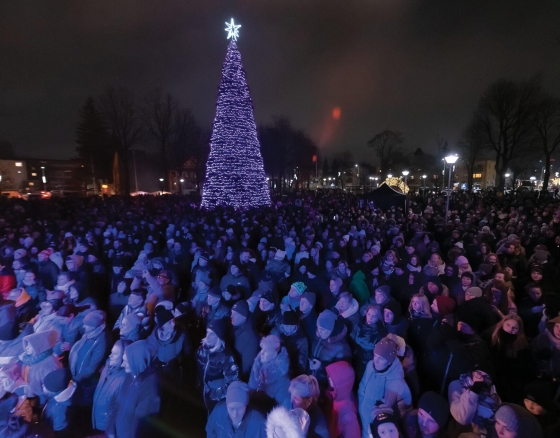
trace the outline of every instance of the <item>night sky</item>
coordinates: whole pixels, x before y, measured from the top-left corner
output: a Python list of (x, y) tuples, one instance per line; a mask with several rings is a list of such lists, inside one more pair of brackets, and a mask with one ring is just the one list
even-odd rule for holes
[[(125, 85), (140, 96), (155, 85), (169, 91), (194, 112), (202, 126), (211, 127), (227, 41), (224, 22), (232, 17), (242, 26), (238, 42), (251, 91), (257, 123), (270, 122), (273, 116), (284, 116), (309, 133), (326, 155), (349, 148), (358, 159), (367, 156), (366, 141), (383, 129), (401, 130), (410, 149), (434, 150), (437, 133), (454, 145), (460, 136), (485, 86), (502, 76), (517, 79), (526, 78), (541, 70), (546, 88), (560, 97), (560, 4), (559, 0), (508, 1), (316, 0), (169, 0), (159, 1), (125, 0), (66, 1), (58, 0), (19, 0), (0, 3), (0, 139), (12, 142), (20, 155), (68, 158), (75, 154), (74, 132), (80, 108), (88, 95), (98, 96), (108, 85)], [(333, 120), (333, 109), (339, 107), (341, 119)]]

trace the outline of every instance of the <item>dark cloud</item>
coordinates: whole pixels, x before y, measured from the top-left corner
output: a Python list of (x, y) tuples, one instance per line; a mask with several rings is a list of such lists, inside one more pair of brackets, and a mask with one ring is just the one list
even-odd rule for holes
[[(434, 1), (426, 2), (357, 0), (353, 1), (309, 0), (194, 1), (100, 0), (88, 3), (57, 0), (42, 2), (22, 1), (1, 3), (0, 12), (0, 138), (12, 141), (20, 153), (66, 157), (74, 154), (74, 132), (78, 110), (88, 95), (98, 95), (107, 85), (125, 85), (139, 95), (156, 85), (168, 90), (194, 111), (201, 124), (211, 126), (222, 64), (226, 48), (224, 22), (233, 16), (242, 26), (239, 44), (251, 89), (258, 124), (270, 121), (273, 116), (284, 115), (309, 132), (326, 153), (349, 148), (359, 157), (367, 155), (366, 141), (379, 131), (388, 128), (402, 131), (410, 147), (434, 148), (437, 133), (455, 143), (486, 85), (501, 76), (524, 78), (542, 70), (547, 88), (560, 95), (560, 47), (557, 20), (560, 10), (560, 2), (552, 0), (533, 2), (492, 1)], [(339, 121), (332, 120), (333, 107), (340, 107), (342, 116)]]

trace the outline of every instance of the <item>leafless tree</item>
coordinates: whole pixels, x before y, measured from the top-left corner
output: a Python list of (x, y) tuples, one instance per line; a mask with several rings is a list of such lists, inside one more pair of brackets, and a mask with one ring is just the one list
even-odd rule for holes
[(550, 175), (551, 157), (557, 149), (560, 144), (560, 99), (544, 93), (535, 104), (534, 109), (531, 115), (531, 119), (535, 128), (535, 134), (536, 142), (540, 147), (544, 156), (544, 166), (545, 170), (542, 188), (543, 192), (547, 191)]
[(463, 133), (463, 137), (459, 142), (459, 147), (461, 151), (460, 158), (467, 168), (467, 181), (469, 192), (472, 188), (473, 182), (473, 176), (475, 168), (475, 163), (481, 154), (485, 145), (484, 128), (480, 119), (478, 113), (474, 113), (470, 122)]
[(375, 135), (371, 140), (368, 140), (367, 145), (373, 149), (378, 158), (380, 163), (380, 168), (382, 172), (387, 172), (394, 160), (394, 155), (400, 150), (400, 146), (404, 141), (402, 134), (397, 131), (385, 130)]
[(119, 179), (123, 182), (120, 194), (130, 195), (129, 166), (129, 162), (128, 157), (130, 149), (138, 142), (142, 131), (142, 127), (136, 100), (132, 93), (124, 87), (109, 87), (99, 99), (101, 104), (102, 111), (109, 125), (112, 137), (116, 144), (116, 148), (120, 170), (122, 177)]
[(504, 174), (511, 160), (530, 146), (531, 132), (534, 126), (530, 119), (535, 99), (540, 89), (541, 83), (540, 77), (538, 75), (528, 80), (516, 82), (512, 80), (500, 79), (489, 86), (480, 99), (477, 111), (481, 129), (484, 134), (484, 140), (488, 148), (495, 152), (496, 162), (495, 166), (497, 177), (497, 187), (503, 186)]
[(164, 186), (169, 188), (168, 175), (168, 149), (173, 140), (176, 117), (178, 109), (177, 101), (168, 93), (165, 94), (161, 89), (155, 88), (146, 94), (143, 102), (142, 111), (142, 118), (149, 135), (160, 146), (162, 165), (161, 165), (164, 181)]

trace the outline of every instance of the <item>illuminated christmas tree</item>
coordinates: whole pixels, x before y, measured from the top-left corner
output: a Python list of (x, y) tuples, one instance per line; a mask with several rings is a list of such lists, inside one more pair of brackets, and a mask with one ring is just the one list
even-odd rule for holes
[(215, 118), (213, 124), (209, 157), (207, 161), (206, 176), (202, 197), (202, 206), (208, 208), (219, 206), (231, 206), (238, 208), (270, 205), (270, 196), (264, 170), (253, 112), (252, 102), (246, 80), (246, 75), (242, 65), (241, 58), (236, 42), (240, 25), (235, 25), (233, 18), (231, 23), (227, 23), (228, 39), (231, 38), (222, 70), (222, 79), (220, 84)]

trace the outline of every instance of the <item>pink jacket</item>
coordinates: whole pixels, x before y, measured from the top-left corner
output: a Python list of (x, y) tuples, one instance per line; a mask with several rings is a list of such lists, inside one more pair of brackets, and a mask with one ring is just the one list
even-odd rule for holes
[(343, 361), (339, 361), (331, 364), (326, 367), (326, 371), (331, 387), (326, 392), (327, 396), (331, 402), (325, 413), (327, 418), (329, 418), (329, 431), (332, 438), (361, 438), (361, 433), (360, 424), (358, 418), (358, 414), (357, 399), (352, 391), (355, 379), (355, 374), (351, 365), (347, 362)]

